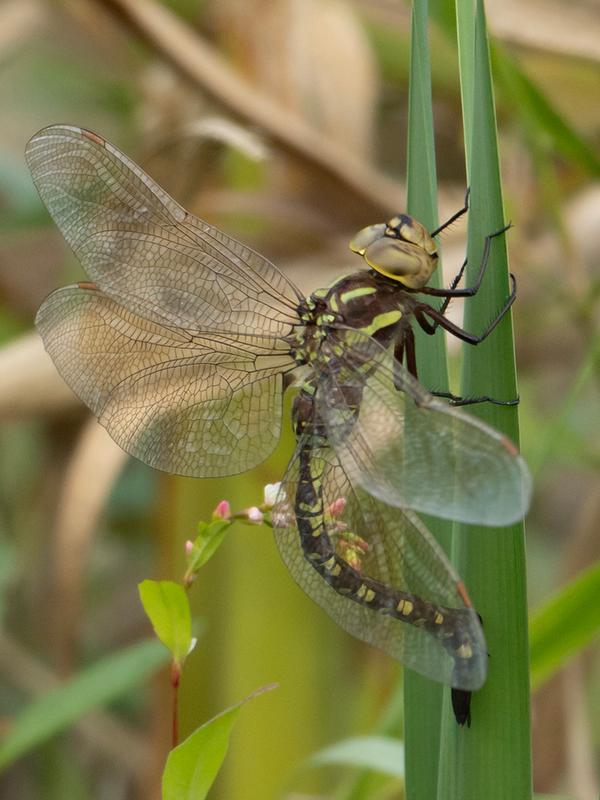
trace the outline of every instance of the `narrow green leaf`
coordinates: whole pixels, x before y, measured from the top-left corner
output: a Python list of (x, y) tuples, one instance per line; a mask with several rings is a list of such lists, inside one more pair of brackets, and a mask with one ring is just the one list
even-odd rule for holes
[(410, 208), (410, 213), (431, 230), (437, 227), (437, 176), (435, 154), (431, 86), (431, 72), (428, 35), (428, 2), (420, 2), (413, 5), (411, 37), (411, 52), (409, 90), (407, 163), (407, 204)]
[[(515, 56), (495, 41), (491, 47), (492, 62), (500, 98), (527, 130), (530, 140), (548, 155), (558, 153), (595, 177), (600, 173), (600, 159), (596, 151), (559, 113), (545, 94), (523, 70)], [(450, 0), (436, 0), (432, 5), (432, 14), (439, 27), (447, 37), (453, 40), (458, 27), (459, 47), (459, 59), (461, 71), (461, 92), (464, 120), (470, 120), (472, 116), (473, 83), (474, 71), (472, 67), (473, 41), (473, 23), (475, 8), (473, 0), (456, 0), (458, 26), (449, 18)], [(465, 133), (467, 152), (471, 150), (470, 137), (472, 132), (466, 124)]]
[[(472, 152), (472, 126), (474, 95), (474, 78), (475, 74), (474, 63), (474, 38), (475, 30), (473, 22), (475, 13), (475, 7), (474, 0), (456, 0), (456, 27), (452, 26), (452, 30), (446, 28), (448, 35), (456, 34), (458, 45), (459, 65), (463, 126), (463, 132), (465, 143), (465, 151), (467, 155)], [(470, 185), (469, 170), (470, 166), (468, 156), (466, 165), (467, 173), (467, 180)], [(442, 19), (438, 15), (438, 20)]]
[(492, 61), (504, 101), (511, 106), (514, 113), (520, 117), (538, 142), (543, 143), (546, 151), (552, 149), (593, 176), (600, 176), (600, 159), (595, 151), (563, 118), (556, 110), (545, 95), (526, 74), (512, 55), (508, 54), (497, 42), (492, 49)]
[(144, 609), (152, 624), (158, 638), (170, 651), (175, 662), (181, 665), (190, 651), (192, 644), (190, 607), (187, 595), (183, 587), (175, 582), (146, 580), (138, 585), (140, 597)]
[(547, 680), (571, 657), (580, 651), (600, 635), (600, 561), (577, 576), (531, 614), (530, 621), (530, 653), (533, 688), (537, 688)]
[(193, 543), (191, 553), (188, 558), (188, 571), (195, 573), (210, 559), (221, 545), (229, 528), (231, 527), (232, 521), (230, 520), (217, 519), (208, 523), (204, 522), (200, 522), (198, 526), (198, 535)]
[(224, 711), (200, 727), (183, 742), (170, 752), (163, 775), (162, 786), (162, 800), (204, 800), (216, 777), (227, 752), (232, 728), (244, 704), (255, 697), (275, 687), (271, 685), (258, 690), (236, 705)]
[(104, 705), (139, 685), (152, 673), (167, 661), (167, 654), (159, 643), (153, 640), (136, 644), (108, 657), (86, 669), (63, 685), (34, 701), (16, 718), (8, 734), (0, 744), (0, 771), (27, 752), (75, 722), (92, 710)]
[[(525, 566), (523, 528), (521, 524), (499, 529), (456, 526), (454, 540), (459, 572), (464, 578), (476, 609), (482, 616), (490, 658), (488, 678), (484, 687), (472, 696), (472, 728), (459, 728), (454, 721), (443, 717), (442, 748), (437, 800), (504, 800), (511, 797), (526, 800), (531, 794), (529, 691)], [(460, 48), (474, 47), (472, 52), (461, 53), (461, 82), (474, 96), (463, 111), (471, 201), (469, 227), (467, 284), (472, 284), (480, 264), (486, 236), (502, 228), (504, 219), (500, 178), (493, 90), (483, 1), (478, 0), (474, 19), (471, 0), (457, 0), (459, 28), (472, 27), (469, 31), (459, 30)], [(463, 347), (464, 356), (461, 394), (468, 396), (488, 395), (503, 401), (517, 396), (511, 321), (509, 313), (491, 335), (476, 347)], [(503, 305), (510, 291), (505, 236), (493, 239), (488, 267), (480, 292), (465, 302), (464, 328), (473, 333), (481, 333)], [(472, 412), (502, 432), (518, 445), (518, 422), (515, 408), (486, 403), (473, 407)]]
[(203, 800), (214, 782), (228, 749), (231, 731), (241, 709), (241, 704), (222, 713), (196, 730), (192, 735), (170, 753), (163, 776), (162, 787), (162, 800)]
[[(335, 793), (335, 800), (374, 800), (378, 797), (384, 786), (388, 786), (390, 780), (381, 773), (368, 769), (360, 769), (357, 774), (347, 776), (343, 786)], [(404, 711), (405, 705), (403, 682), (399, 680), (389, 699), (387, 704), (374, 728), (374, 736), (396, 741), (403, 736)]]
[(368, 769), (399, 778), (404, 777), (404, 747), (401, 741), (383, 736), (365, 736), (344, 740), (322, 750), (311, 756), (310, 763), (315, 766), (338, 765)]
[[(428, 2), (413, 2), (409, 94), (407, 172), (407, 211), (431, 230), (438, 227), (437, 202), (437, 178), (434, 139), (428, 30)], [(411, 800), (429, 800), (435, 796), (437, 783), (437, 764), (442, 696), (442, 686), (406, 669), (404, 679), (406, 770), (406, 795)], [(445, 390), (448, 386), (443, 336), (427, 337), (419, 328), (415, 331), (419, 379), (427, 387)], [(449, 551), (451, 524), (428, 518), (424, 520), (445, 549)], [(439, 268), (431, 284), (440, 286)], [(425, 751), (429, 754), (428, 760), (421, 757)]]

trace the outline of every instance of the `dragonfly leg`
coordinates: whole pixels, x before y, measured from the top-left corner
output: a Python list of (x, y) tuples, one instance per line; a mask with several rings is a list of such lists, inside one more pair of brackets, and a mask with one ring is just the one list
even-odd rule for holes
[[(394, 364), (402, 364), (406, 357), (406, 368), (412, 376), (418, 380), (416, 360), (414, 332), (409, 328), (397, 339), (394, 350)], [(519, 398), (507, 400), (499, 400), (488, 395), (468, 397), (456, 395), (448, 391), (428, 390), (431, 395), (449, 400), (451, 406), (461, 406), (472, 405), (486, 402), (503, 406), (511, 406), (518, 405)], [(397, 374), (397, 369), (394, 375), (394, 387), (401, 392), (404, 388), (402, 376)], [(425, 317), (420, 318), (415, 314), (419, 322), (428, 333), (433, 327)]]
[(469, 208), (469, 202), (470, 188), (468, 188), (465, 195), (465, 198), (463, 207), (442, 224), (429, 235), (433, 238), (438, 235), (466, 213)]
[[(467, 266), (468, 260), (465, 259), (456, 275), (454, 277), (449, 288), (448, 292), (454, 292), (464, 273)], [(451, 301), (455, 294), (448, 293), (438, 310), (442, 314), (444, 315)], [(434, 329), (434, 333), (437, 326), (435, 324)]]
[(484, 248), (477, 276), (475, 282), (472, 286), (461, 289), (457, 289), (456, 287), (467, 265), (467, 261), (464, 262), (449, 289), (445, 289), (432, 287), (424, 287), (418, 292), (432, 296), (443, 297), (449, 300), (454, 297), (472, 297), (478, 292), (489, 262), (489, 257), (491, 250), (491, 246), (493, 239), (505, 233), (513, 224), (509, 223), (502, 228), (490, 234), (485, 237)]
[[(394, 365), (398, 364), (402, 365), (405, 360), (406, 363), (406, 370), (416, 379), (418, 380), (414, 332), (411, 327), (403, 329), (394, 346)], [(402, 391), (404, 383), (401, 375), (397, 374), (398, 370), (394, 369), (394, 385), (397, 390)]]
[(513, 406), (518, 405), (520, 401), (519, 397), (508, 400), (499, 400), (486, 395), (474, 397), (462, 397), (449, 392), (430, 390), (431, 395), (450, 400), (450, 405), (455, 406), (461, 406), (472, 405), (486, 402), (502, 406)]
[(478, 344), (487, 338), (497, 326), (506, 314), (514, 302), (517, 290), (516, 279), (511, 272), (511, 291), (505, 303), (485, 329), (482, 334), (478, 335), (469, 332), (452, 322), (439, 311), (426, 303), (421, 303), (414, 308), (414, 315), (417, 322), (424, 331), (429, 334), (435, 331), (438, 326), (465, 342), (472, 345)]

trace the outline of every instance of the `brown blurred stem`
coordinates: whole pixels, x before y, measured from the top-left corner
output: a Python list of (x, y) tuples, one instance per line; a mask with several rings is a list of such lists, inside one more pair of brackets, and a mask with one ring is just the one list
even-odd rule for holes
[(172, 702), (172, 748), (177, 747), (179, 738), (178, 729), (178, 715), (179, 689), (181, 673), (181, 668), (179, 664), (174, 661), (171, 670), (171, 684), (173, 689)]
[(236, 115), (253, 125), (257, 125), (281, 146), (303, 160), (315, 165), (353, 191), (355, 195), (383, 213), (396, 212), (404, 201), (404, 187), (387, 178), (345, 148), (340, 142), (332, 140), (299, 117), (286, 109), (248, 82), (227, 63), (218, 52), (168, 9), (151, 0), (92, 0), (121, 18), (177, 71)]

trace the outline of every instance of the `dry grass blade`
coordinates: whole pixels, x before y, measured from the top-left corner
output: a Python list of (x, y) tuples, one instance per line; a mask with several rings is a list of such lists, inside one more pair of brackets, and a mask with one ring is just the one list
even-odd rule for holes
[(21, 418), (32, 414), (51, 413), (69, 407), (75, 407), (79, 402), (59, 374), (47, 353), (37, 332), (31, 332), (11, 342), (0, 349), (0, 371), (3, 377), (0, 386), (0, 418)]
[(91, 545), (98, 528), (98, 520), (106, 505), (108, 497), (127, 457), (124, 451), (119, 448), (94, 418), (84, 428), (67, 469), (58, 506), (54, 539), (54, 562), (57, 566), (53, 576), (57, 601), (54, 616), (55, 629), (52, 633), (52, 640), (58, 663), (68, 670), (72, 667), (74, 643), (78, 631), (85, 571)]
[(315, 165), (334, 177), (364, 200), (368, 200), (374, 207), (386, 213), (397, 208), (403, 190), (397, 183), (385, 177), (336, 141), (329, 139), (294, 113), (288, 111), (240, 77), (215, 50), (198, 36), (184, 23), (164, 7), (150, 0), (142, 4), (133, 0), (96, 0), (100, 4), (120, 16), (167, 61), (192, 82), (249, 123), (258, 125), (267, 132), (283, 147), (302, 159)]
[(0, 59), (6, 59), (26, 42), (37, 29), (43, 15), (43, 8), (34, 0), (13, 0), (4, 3), (0, 12)]

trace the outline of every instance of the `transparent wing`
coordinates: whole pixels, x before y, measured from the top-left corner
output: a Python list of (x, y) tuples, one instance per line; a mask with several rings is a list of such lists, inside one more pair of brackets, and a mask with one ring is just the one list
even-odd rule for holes
[(46, 206), (90, 277), (102, 290), (139, 315), (163, 324), (208, 331), (218, 330), (251, 335), (258, 331), (276, 337), (286, 335), (297, 320), (296, 308), (301, 297), (293, 285), (266, 259), (220, 231), (188, 213), (132, 161), (111, 144), (92, 132), (72, 126), (52, 126), (39, 131), (26, 146), (26, 158), (36, 186)]
[(94, 411), (115, 441), (129, 453), (153, 467), (178, 474), (203, 477), (229, 475), (249, 469), (267, 457), (278, 441), (281, 423), (282, 373), (295, 365), (284, 349), (276, 350), (271, 339), (262, 340), (258, 335), (240, 342), (223, 335), (202, 336), (181, 328), (170, 328), (135, 314), (98, 289), (75, 286), (60, 289), (49, 296), (38, 312), (36, 323), (49, 353), (61, 374), (81, 399)]
[[(355, 331), (342, 332), (344, 344), (341, 369), (328, 369), (322, 376), (317, 396), (318, 413), (327, 426), (328, 436), (351, 480), (381, 500), (395, 506), (413, 509), (444, 518), (493, 526), (508, 525), (523, 517), (530, 505), (531, 479), (526, 466), (513, 444), (497, 431), (475, 418), (434, 398), (385, 350), (373, 339)], [(343, 398), (357, 395), (357, 387), (361, 387), (359, 416)], [(334, 359), (333, 344), (326, 341), (322, 346), (329, 359)]]
[[(359, 603), (327, 583), (303, 552), (298, 524), (304, 513), (314, 520), (310, 512), (294, 508), (299, 477), (298, 450), (287, 471), (272, 517), (279, 550), (294, 579), (306, 593), (326, 611), (334, 621), (352, 635), (381, 649), (407, 666), (432, 679), (466, 690), (477, 690), (485, 680), (487, 665), (486, 645), (477, 613), (465, 604), (466, 594), (454, 569), (423, 523), (412, 512), (404, 512), (381, 501), (352, 481), (331, 449), (323, 448), (314, 451), (311, 470), (320, 482), (322, 494), (321, 512), (323, 528), (335, 547), (340, 549), (349, 532), (358, 536), (367, 546), (360, 549), (360, 574), (439, 606), (447, 617), (453, 615), (456, 637), (470, 642), (472, 657), (460, 670), (456, 670), (456, 661), (440, 639), (422, 628)], [(332, 512), (341, 503), (343, 510)]]

